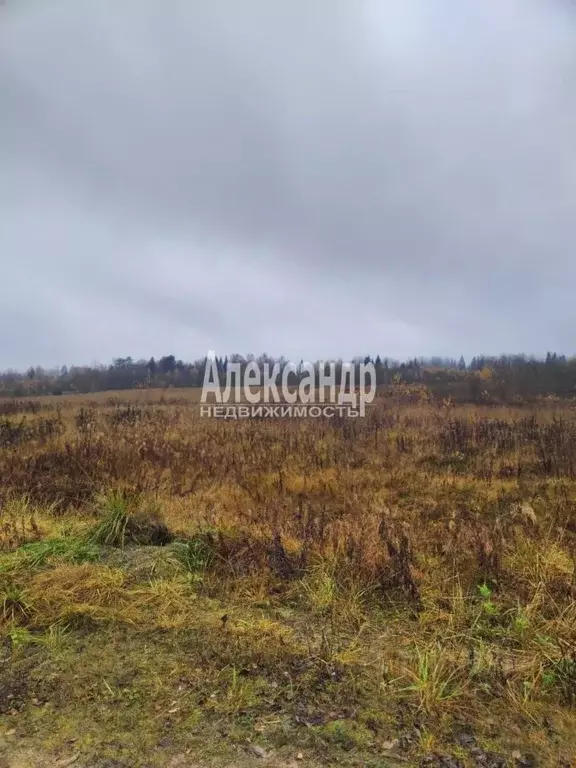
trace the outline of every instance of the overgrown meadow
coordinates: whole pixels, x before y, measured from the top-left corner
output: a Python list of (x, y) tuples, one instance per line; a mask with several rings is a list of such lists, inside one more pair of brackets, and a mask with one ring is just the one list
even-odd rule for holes
[(548, 401), (524, 407), (470, 406), (433, 401), (423, 388), (402, 385), (382, 390), (364, 418), (228, 420), (199, 418), (198, 390), (159, 390), (0, 401), (0, 764), (15, 765), (142, 766), (291, 765), (575, 766), (576, 746), (576, 405)]

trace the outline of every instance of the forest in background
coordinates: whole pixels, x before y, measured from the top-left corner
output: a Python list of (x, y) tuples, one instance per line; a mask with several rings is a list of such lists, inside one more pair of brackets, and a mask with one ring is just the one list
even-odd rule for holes
[[(442, 399), (449, 398), (456, 402), (494, 404), (531, 402), (546, 397), (567, 399), (576, 396), (576, 358), (549, 352), (544, 359), (526, 355), (476, 356), (468, 362), (462, 357), (458, 360), (437, 357), (414, 359), (402, 362), (380, 355), (355, 358), (354, 363), (371, 362), (375, 363), (378, 386), (411, 385), (425, 389), (432, 397)], [(181, 387), (201, 387), (204, 380), (206, 357), (186, 363), (172, 355), (134, 361), (132, 357), (116, 358), (109, 365), (73, 366), (49, 370), (31, 366), (26, 372), (10, 371), (0, 373), (0, 396), (33, 396), (95, 393), (100, 391)], [(279, 377), (287, 361), (284, 357), (274, 358), (264, 354), (259, 356), (235, 354), (217, 359), (219, 373), (224, 382), (229, 364), (244, 366), (254, 360), (262, 366), (278, 364)], [(337, 382), (341, 380), (339, 369), (343, 361), (336, 363)]]

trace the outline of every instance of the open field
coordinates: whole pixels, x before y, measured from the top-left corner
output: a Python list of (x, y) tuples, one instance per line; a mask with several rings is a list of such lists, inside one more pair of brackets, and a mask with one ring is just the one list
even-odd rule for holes
[(576, 766), (576, 406), (552, 401), (525, 407), (456, 406), (431, 402), (422, 389), (399, 387), (379, 395), (365, 419), (215, 420), (198, 417), (198, 390), (155, 390), (0, 402), (0, 766), (241, 766)]

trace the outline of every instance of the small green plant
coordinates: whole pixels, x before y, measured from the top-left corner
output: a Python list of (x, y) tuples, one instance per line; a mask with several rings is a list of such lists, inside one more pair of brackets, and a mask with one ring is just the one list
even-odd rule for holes
[(576, 653), (569, 657), (565, 657), (555, 661), (550, 661), (542, 677), (544, 689), (555, 689), (559, 694), (562, 701), (569, 706), (573, 706), (576, 702)]
[(34, 636), (28, 629), (21, 627), (13, 627), (8, 633), (8, 637), (12, 648), (16, 649), (31, 645), (34, 641)]
[(494, 617), (500, 614), (499, 608), (491, 599), (493, 594), (492, 589), (485, 583), (478, 586), (478, 591), (483, 599), (481, 606), (482, 613), (487, 617)]
[(519, 609), (516, 615), (513, 617), (510, 628), (512, 633), (519, 639), (521, 639), (525, 637), (530, 627), (530, 620), (526, 614), (520, 609)]

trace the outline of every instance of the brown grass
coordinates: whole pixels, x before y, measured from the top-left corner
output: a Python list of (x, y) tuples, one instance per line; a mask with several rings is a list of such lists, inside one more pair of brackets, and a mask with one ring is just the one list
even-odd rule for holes
[[(185, 709), (170, 737), (179, 750), (190, 739), (190, 722), (197, 722), (196, 747), (214, 761), (213, 730), (224, 727), (231, 736), (222, 755), (261, 735), (268, 747), (291, 758), (303, 735), (307, 758), (376, 762), (384, 744), (399, 739), (395, 755), (413, 764), (435, 752), (452, 755), (472, 766), (473, 755), (454, 740), (454, 727), (473, 727), (478, 748), (511, 756), (513, 750), (540, 755), (541, 763), (554, 765), (576, 753), (576, 513), (576, 422), (571, 405), (514, 408), (437, 405), (414, 389), (378, 398), (365, 419), (223, 421), (199, 418), (197, 391), (123, 393), (24, 400), (3, 409), (1, 419), (0, 619), (28, 687), (44, 688), (53, 665), (69, 698), (46, 694), (55, 707), (55, 734), (76, 728), (78, 712), (90, 713), (97, 723), (85, 752), (101, 747), (111, 714), (75, 688), (71, 649), (82, 642), (87, 667), (80, 675), (87, 692), (100, 664), (116, 675), (160, 633), (163, 674), (147, 670), (113, 696), (135, 698), (130, 713), (162, 741), (154, 707), (174, 695), (175, 675), (187, 663), (194, 670)], [(13, 717), (42, 735), (43, 724), (31, 726), (30, 696), (24, 693)], [(130, 764), (139, 764), (138, 751), (152, 748), (130, 737)], [(166, 765), (171, 750), (159, 751), (149, 764)], [(134, 726), (121, 719), (113, 728), (126, 736)], [(50, 750), (63, 745), (53, 735)]]

